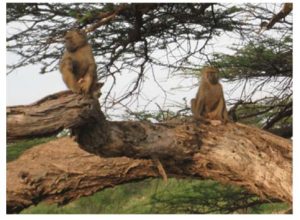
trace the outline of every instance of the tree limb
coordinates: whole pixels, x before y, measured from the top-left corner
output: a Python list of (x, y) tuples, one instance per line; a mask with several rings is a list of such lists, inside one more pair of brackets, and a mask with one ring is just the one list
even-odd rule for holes
[[(98, 102), (79, 95), (61, 93), (57, 95), (47, 97), (33, 105), (12, 107), (8, 107), (8, 136), (12, 139), (16, 137), (28, 137), (32, 131), (46, 130), (51, 133), (58, 128), (58, 124), (71, 128), (76, 138), (77, 143), (69, 138), (63, 138), (41, 145), (29, 150), (16, 161), (7, 164), (7, 204), (8, 212), (17, 212), (30, 205), (43, 201), (65, 203), (81, 196), (89, 195), (106, 187), (111, 187), (121, 183), (160, 175), (153, 161), (146, 159), (158, 158), (169, 176), (188, 176), (213, 179), (225, 183), (235, 184), (244, 187), (263, 198), (275, 198), (292, 204), (292, 145), (291, 141), (256, 128), (237, 123), (230, 123), (214, 126), (209, 123), (200, 121), (196, 122), (189, 118), (154, 124), (147, 122), (130, 121), (116, 122), (106, 121), (101, 110)], [(48, 122), (49, 118), (61, 114), (55, 120), (60, 122), (53, 123), (52, 129)], [(13, 132), (18, 131), (18, 136)], [(102, 157), (111, 157), (106, 159)]]

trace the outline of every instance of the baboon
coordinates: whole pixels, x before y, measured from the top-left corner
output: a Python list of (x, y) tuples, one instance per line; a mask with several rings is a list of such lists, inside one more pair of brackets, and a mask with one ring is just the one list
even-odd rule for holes
[(94, 96), (92, 97), (98, 98), (100, 95), (99, 90), (103, 84), (97, 83), (96, 66), (91, 46), (88, 44), (86, 34), (82, 31), (76, 29), (67, 31), (64, 37), (65, 43), (65, 51), (61, 59), (59, 68), (63, 78), (63, 80), (68, 88), (75, 93), (79, 93)]
[(228, 114), (226, 108), (224, 97), (223, 90), (218, 78), (218, 70), (213, 67), (204, 67), (202, 71), (201, 82), (196, 97), (191, 100), (191, 108), (193, 116), (196, 120), (202, 117), (207, 118), (213, 120), (219, 120), (224, 122), (228, 122)]

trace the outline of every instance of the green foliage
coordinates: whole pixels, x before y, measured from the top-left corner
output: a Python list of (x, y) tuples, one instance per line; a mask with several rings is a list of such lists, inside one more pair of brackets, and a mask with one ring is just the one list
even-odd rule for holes
[(292, 40), (291, 36), (287, 36), (279, 40), (273, 39), (271, 38), (267, 39), (252, 41), (242, 48), (236, 47), (230, 48), (234, 51), (234, 55), (222, 54), (214, 54), (214, 60), (211, 64), (215, 66), (220, 68), (224, 77), (231, 79), (237, 78), (238, 79), (249, 77), (258, 77), (265, 76), (263, 77), (274, 76), (283, 76), (292, 77)]
[(37, 138), (24, 140), (18, 141), (14, 143), (8, 144), (7, 149), (7, 162), (17, 159), (24, 151), (36, 145), (48, 142), (49, 141), (54, 139), (56, 137), (46, 137), (44, 138)]
[(226, 11), (228, 15), (229, 15), (240, 12), (245, 9), (239, 7), (233, 6), (231, 7), (229, 7)]
[(103, 7), (101, 11), (102, 12), (107, 12), (111, 11), (115, 9), (116, 4), (112, 3), (106, 3)]
[(99, 10), (94, 9), (83, 11), (76, 9), (70, 8), (68, 12), (68, 14), (69, 16), (74, 18), (82, 25), (84, 25), (93, 21), (97, 16), (100, 12)]
[[(50, 205), (43, 203), (29, 208), (23, 211), (22, 214), (105, 214), (145, 214), (190, 213), (246, 213), (271, 213), (275, 211), (286, 210), (288, 206), (282, 203), (273, 203), (260, 205), (258, 198), (248, 194), (239, 188), (231, 186), (225, 186), (213, 181), (208, 181), (184, 179), (180, 180), (170, 178), (166, 186), (161, 180), (155, 179), (147, 179), (142, 181), (125, 184), (106, 189), (91, 196), (82, 198), (69, 204), (64, 206)], [(248, 209), (239, 209), (238, 207), (257, 200), (258, 204)]]
[[(274, 99), (267, 100), (267, 99), (260, 102), (246, 103), (243, 104), (238, 106), (235, 112), (235, 113), (238, 117), (238, 121), (245, 124), (250, 124), (254, 125), (258, 127), (263, 127), (267, 120), (271, 119), (284, 109), (288, 110), (293, 107), (292, 106), (292, 100), (289, 98), (285, 99), (278, 99), (272, 100)], [(283, 127), (287, 125), (292, 124), (293, 117), (292, 115), (288, 117), (283, 117), (283, 120), (279, 120), (276, 124), (277, 127)]]
[(21, 17), (25, 16), (27, 14), (35, 14), (37, 13), (36, 8), (37, 8), (37, 4), (35, 3), (27, 3), (9, 4), (10, 3), (6, 4), (7, 12), (7, 17), (6, 15), (7, 22), (14, 21), (20, 18)]
[(69, 16), (76, 18), (78, 17), (78, 12), (76, 10), (70, 9), (69, 13), (68, 11)]

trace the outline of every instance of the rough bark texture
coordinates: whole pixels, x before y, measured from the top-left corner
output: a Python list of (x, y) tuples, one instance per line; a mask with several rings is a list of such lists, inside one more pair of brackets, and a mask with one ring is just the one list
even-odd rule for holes
[(106, 187), (110, 187), (125, 182), (157, 176), (157, 171), (151, 160), (133, 160), (125, 157), (111, 158), (101, 158), (97, 155), (91, 154), (79, 148), (77, 143), (70, 138), (62, 138), (33, 148), (26, 151), (18, 160), (8, 163), (7, 168), (7, 213), (13, 213), (18, 212), (27, 207), (33, 204), (37, 204), (41, 201), (53, 202), (63, 204), (80, 197), (90, 195)]
[[(96, 123), (102, 126), (97, 126), (98, 129), (103, 127), (105, 124), (105, 118), (100, 109), (99, 103), (96, 100), (79, 95), (74, 94), (69, 91), (64, 91), (46, 97), (33, 104), (24, 106), (25, 105), (19, 106), (7, 107), (7, 140), (11, 141), (19, 139), (50, 135), (56, 133), (64, 128), (73, 128), (74, 132), (76, 132), (78, 127)], [(103, 140), (96, 139), (99, 144)], [(82, 132), (83, 137), (86, 132)], [(102, 124), (98, 122), (102, 120)], [(103, 131), (102, 132), (106, 132), (105, 128)]]
[[(67, 111), (74, 112), (73, 116), (59, 118), (66, 124), (74, 130), (78, 144), (70, 138), (62, 138), (34, 148), (28, 151), (17, 160), (7, 164), (7, 204), (8, 212), (15, 212), (43, 200), (64, 203), (82, 196), (91, 194), (103, 188), (125, 182), (148, 177), (158, 176), (157, 167), (148, 158), (159, 158), (169, 176), (192, 176), (204, 178), (210, 178), (223, 182), (242, 186), (264, 198), (269, 197), (292, 203), (292, 142), (256, 128), (236, 123), (230, 123), (215, 126), (208, 123), (198, 122), (188, 119), (157, 124), (153, 124), (145, 122), (109, 122), (105, 120), (98, 104), (86, 99), (74, 95), (71, 99), (65, 97), (64, 105), (68, 106)], [(52, 105), (48, 105), (49, 112), (43, 114), (47, 119), (63, 106), (55, 108)], [(8, 125), (9, 131), (13, 130), (10, 126), (24, 126), (24, 122), (11, 121)], [(11, 132), (10, 137), (22, 137)], [(59, 102), (49, 99), (57, 106)], [(41, 117), (38, 126), (43, 126)], [(46, 112), (46, 104), (50, 101), (46, 100), (44, 111)], [(119, 157), (105, 159), (102, 157)], [(79, 113), (80, 117), (76, 117), (75, 113)], [(72, 102), (81, 103), (77, 106)], [(10, 112), (15, 112), (13, 106)], [(22, 129), (13, 128), (18, 131)], [(34, 117), (31, 113), (29, 117)]]

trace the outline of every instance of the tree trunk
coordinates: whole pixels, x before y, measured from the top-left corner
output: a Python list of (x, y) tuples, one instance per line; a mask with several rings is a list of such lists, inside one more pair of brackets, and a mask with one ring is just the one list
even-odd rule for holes
[[(157, 158), (162, 164), (168, 176), (189, 176), (213, 179), (225, 183), (235, 184), (244, 187), (263, 198), (273, 198), (292, 203), (292, 145), (291, 141), (253, 127), (235, 123), (216, 125), (203, 121), (194, 122), (191, 118), (154, 124), (147, 122), (110, 122), (106, 121), (97, 101), (74, 94), (59, 93), (27, 107), (21, 106), (8, 108), (8, 136), (10, 140), (18, 138), (49, 134), (57, 131), (63, 127), (71, 128), (76, 138), (77, 143), (69, 138), (63, 138), (42, 145), (29, 150), (16, 161), (7, 164), (7, 204), (8, 212), (17, 212), (30, 205), (35, 204), (43, 200), (64, 203), (82, 196), (89, 195), (106, 187), (110, 187), (125, 182), (159, 175), (157, 165), (148, 159)], [(104, 159), (103, 157), (118, 157)]]

